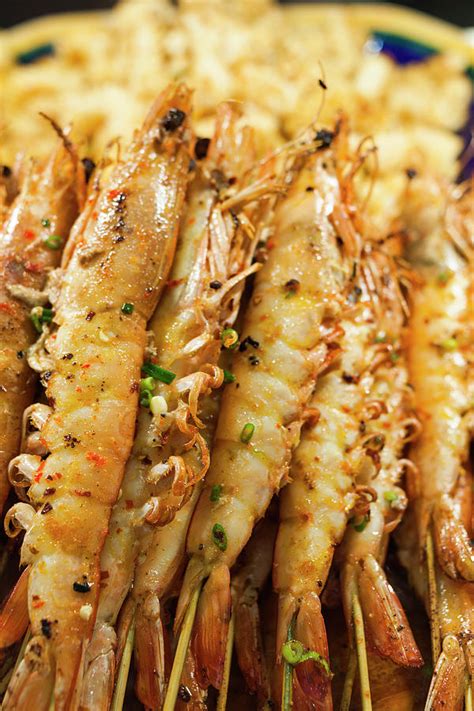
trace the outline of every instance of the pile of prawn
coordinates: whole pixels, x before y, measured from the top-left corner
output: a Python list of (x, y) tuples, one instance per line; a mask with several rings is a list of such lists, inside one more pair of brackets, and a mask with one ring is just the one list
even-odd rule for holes
[[(0, 185), (0, 495), (6, 536), (0, 562), (5, 573), (0, 621), (0, 687), (5, 711), (91, 711), (123, 708), (127, 679), (133, 677), (135, 698), (147, 709), (207, 709), (226, 709), (233, 648), (248, 693), (248, 708), (330, 711), (338, 698), (341, 710), (350, 708), (356, 672), (364, 711), (373, 708), (368, 662), (376, 657), (404, 669), (420, 669), (425, 662), (384, 562), (394, 530), (400, 559), (429, 616), (434, 670), (424, 709), (472, 709), (474, 614), (470, 445), (474, 430), (474, 282), (472, 185), (448, 186), (429, 175), (409, 173), (397, 220), (382, 235), (367, 216), (367, 184), (377, 180), (372, 143), (365, 140), (354, 150), (347, 118), (340, 115), (329, 129), (313, 124), (292, 141), (257, 161), (252, 130), (233, 101), (218, 106), (212, 137), (198, 137), (193, 130), (191, 91), (184, 85), (171, 85), (158, 97), (127, 150), (110, 151), (96, 167), (82, 159), (65, 131), (52, 122), (58, 143), (49, 161), (4, 167)], [(344, 683), (335, 685), (328, 608), (337, 606), (344, 612), (348, 649)]]

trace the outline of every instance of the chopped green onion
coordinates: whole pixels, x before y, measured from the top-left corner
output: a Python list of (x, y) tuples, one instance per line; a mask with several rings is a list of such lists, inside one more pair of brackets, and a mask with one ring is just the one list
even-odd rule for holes
[(390, 358), (393, 363), (397, 362), (399, 359), (400, 358), (400, 354), (394, 351), (392, 351), (390, 355)]
[(387, 340), (387, 336), (385, 333), (381, 332), (377, 334), (374, 340), (375, 343), (385, 343)]
[(140, 399), (140, 405), (143, 407), (149, 408), (151, 403), (152, 398), (152, 394), (149, 390), (145, 390), (141, 392)]
[(449, 351), (453, 351), (457, 349), (458, 347), (458, 341), (453, 336), (452, 338), (448, 338), (441, 342), (440, 345), (444, 350)]
[(437, 279), (439, 283), (444, 285), (445, 284), (451, 279), (453, 275), (453, 271), (450, 269), (446, 269), (438, 273)]
[(211, 502), (215, 502), (219, 501), (222, 491), (223, 485), (219, 484), (217, 484), (212, 486), (210, 496), (210, 500)]
[(23, 65), (31, 64), (44, 57), (55, 55), (55, 48), (54, 43), (48, 42), (36, 46), (26, 51), (18, 53), (15, 58), (16, 64)]
[(325, 658), (316, 651), (307, 649), (302, 643), (297, 640), (292, 639), (284, 643), (282, 647), (282, 655), (286, 662), (292, 666), (295, 666), (306, 661), (310, 660), (314, 661), (322, 667), (328, 677), (331, 677), (332, 675), (328, 662)]
[(213, 525), (212, 534), (212, 538), (214, 543), (221, 551), (225, 551), (227, 548), (227, 536), (225, 530), (221, 524), (217, 523)]
[(150, 377), (146, 377), (148, 378), (142, 378), (140, 381), (140, 390), (141, 392), (148, 391), (152, 392), (155, 386), (155, 382), (154, 378)]
[(227, 328), (222, 331), (221, 335), (221, 339), (224, 347), (228, 349), (233, 349), (237, 346), (238, 342), (238, 334), (233, 328)]
[(249, 443), (252, 438), (253, 435), (255, 430), (255, 425), (251, 423), (246, 423), (243, 428), (241, 432), (240, 437), (241, 442), (245, 443), (245, 444)]
[(37, 306), (32, 309), (30, 313), (30, 317), (32, 321), (34, 326), (38, 333), (42, 333), (43, 329), (43, 324), (52, 322), (53, 314), (53, 310), (49, 308), (45, 308), (40, 306)]
[(129, 315), (133, 313), (134, 309), (134, 305), (131, 303), (125, 302), (124, 304), (123, 302), (121, 309), (122, 313)]
[(150, 376), (156, 380), (169, 384), (176, 378), (176, 374), (161, 367), (150, 362), (151, 361), (146, 361), (142, 366), (142, 372), (146, 375)]
[(50, 219), (48, 218), (43, 218), (41, 221), (42, 226), (45, 227), (49, 227), (50, 225)]
[(44, 241), (44, 243), (48, 248), (53, 250), (57, 250), (61, 247), (62, 243), (62, 237), (58, 235), (52, 234), (47, 237)]
[(357, 523), (355, 518), (351, 518), (349, 521), (357, 532), (362, 532), (366, 527), (369, 521), (369, 517), (366, 513), (362, 519), (362, 520)]
[(384, 498), (388, 503), (392, 503), (398, 499), (398, 494), (394, 491), (388, 491), (384, 492)]
[(236, 376), (228, 370), (224, 369), (224, 383), (230, 383), (235, 381), (236, 380)]

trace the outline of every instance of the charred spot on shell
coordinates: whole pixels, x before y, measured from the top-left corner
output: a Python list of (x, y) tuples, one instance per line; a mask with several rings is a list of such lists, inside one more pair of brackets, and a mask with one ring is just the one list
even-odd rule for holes
[(161, 124), (165, 131), (172, 132), (179, 128), (183, 123), (186, 117), (186, 113), (181, 110), (173, 107), (166, 114), (161, 121)]
[(52, 624), (48, 619), (44, 618), (42, 619), (41, 620), (41, 629), (43, 636), (47, 638), (47, 639), (51, 639), (52, 634), (51, 629), (51, 624)]
[(210, 138), (198, 138), (195, 145), (194, 153), (197, 160), (202, 160), (207, 156), (208, 150), (210, 143)]

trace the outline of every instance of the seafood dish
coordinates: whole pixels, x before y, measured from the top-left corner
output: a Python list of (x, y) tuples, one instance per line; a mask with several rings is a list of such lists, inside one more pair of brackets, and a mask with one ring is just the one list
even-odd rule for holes
[[(0, 149), (0, 488), (3, 524), (0, 555), (0, 697), (3, 711), (246, 710), (473, 711), (474, 636), (473, 465), (474, 423), (474, 195), (468, 54), (460, 32), (427, 23), (425, 33), (439, 48), (403, 36), (396, 9), (390, 29), (375, 30), (362, 7), (281, 8), (271, 3), (130, 0), (105, 13), (53, 17), (6, 31), (1, 70), (7, 90)], [(125, 33), (128, 22), (128, 45), (106, 68), (107, 32)], [(349, 59), (323, 35), (335, 27), (347, 34)], [(90, 29), (90, 46), (80, 55), (79, 36)], [(303, 27), (320, 18), (314, 41)], [(263, 45), (248, 55), (249, 44), (260, 37)], [(126, 81), (114, 73), (130, 62)], [(196, 38), (208, 26), (209, 44)], [(13, 123), (21, 100), (25, 116)], [(32, 87), (43, 80), (44, 98)]]

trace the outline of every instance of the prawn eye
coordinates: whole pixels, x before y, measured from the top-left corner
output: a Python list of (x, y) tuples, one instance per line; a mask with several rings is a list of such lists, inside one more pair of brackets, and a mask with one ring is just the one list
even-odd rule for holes
[(186, 114), (181, 110), (177, 108), (171, 108), (167, 113), (162, 120), (162, 125), (165, 130), (171, 132), (175, 130), (180, 127), (186, 118)]

